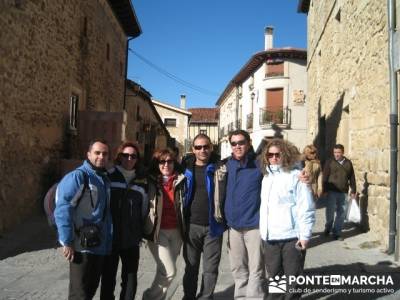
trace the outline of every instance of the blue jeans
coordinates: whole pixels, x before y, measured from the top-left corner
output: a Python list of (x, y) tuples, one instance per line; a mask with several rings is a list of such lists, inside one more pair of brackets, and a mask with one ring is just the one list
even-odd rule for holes
[[(347, 203), (348, 194), (340, 192), (329, 191), (328, 193), (326, 207), (326, 218), (325, 231), (332, 231), (333, 234), (340, 236), (345, 218)], [(336, 212), (336, 218), (335, 215), (335, 210)]]

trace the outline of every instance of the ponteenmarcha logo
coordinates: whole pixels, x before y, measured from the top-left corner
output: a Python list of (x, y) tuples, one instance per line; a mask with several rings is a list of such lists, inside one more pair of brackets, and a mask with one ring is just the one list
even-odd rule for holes
[(287, 283), (286, 276), (284, 275), (280, 277), (280, 276), (277, 275), (274, 277), (269, 278), (268, 287), (268, 292), (271, 293), (286, 293), (287, 289)]

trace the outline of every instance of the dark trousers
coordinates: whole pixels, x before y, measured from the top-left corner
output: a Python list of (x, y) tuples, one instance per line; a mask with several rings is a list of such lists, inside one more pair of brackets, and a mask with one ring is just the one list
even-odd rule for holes
[[(264, 255), (267, 273), (269, 278), (275, 278), (275, 276), (279, 276), (286, 275), (286, 277), (291, 275), (298, 276), (303, 274), (306, 251), (304, 250), (298, 250), (295, 246), (297, 239), (291, 239), (293, 240), (281, 241), (270, 241), (264, 242)], [(286, 294), (269, 294), (267, 299), (299, 299), (302, 295), (299, 293), (291, 293), (287, 292)], [(296, 284), (288, 285), (287, 286), (287, 291), (296, 288)]]
[(114, 251), (111, 255), (105, 257), (101, 282), (101, 289), (100, 300), (111, 300), (115, 299), (114, 294), (116, 283), (116, 277), (118, 268), (119, 258), (121, 258), (122, 267), (121, 276), (122, 281), (121, 286), (120, 300), (131, 300), (135, 298), (137, 286), (137, 275), (139, 260), (139, 245), (132, 248)]
[[(183, 253), (184, 259), (186, 264), (184, 277), (183, 278), (184, 300), (203, 299), (213, 299), (213, 296), (218, 276), (218, 269), (221, 257), (222, 243), (222, 236), (218, 237), (210, 237), (209, 232), (209, 226), (205, 226), (193, 224), (188, 224), (187, 240), (184, 242)], [(196, 299), (198, 277), (201, 255), (203, 251), (203, 272), (200, 292)]]
[(99, 283), (103, 265), (104, 256), (100, 255), (96, 255), (87, 253), (75, 252), (73, 262), (70, 262), (70, 272), (69, 295), (68, 300), (88, 300), (93, 298), (96, 292)]

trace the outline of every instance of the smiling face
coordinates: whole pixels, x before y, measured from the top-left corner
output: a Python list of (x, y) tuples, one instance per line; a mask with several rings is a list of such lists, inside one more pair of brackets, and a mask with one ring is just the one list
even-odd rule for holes
[(232, 135), (230, 141), (232, 152), (233, 157), (237, 160), (242, 160), (250, 149), (250, 144), (242, 134), (237, 134), (239, 135)]
[(173, 175), (174, 171), (174, 161), (171, 156), (167, 155), (163, 157), (161, 157), (158, 161), (159, 169), (161, 174), (164, 176), (169, 176)]
[(281, 163), (282, 158), (281, 155), (281, 151), (279, 147), (275, 146), (271, 146), (266, 154), (266, 158), (267, 158), (270, 165), (280, 165)]
[(91, 147), (87, 153), (87, 157), (91, 164), (96, 167), (99, 168), (105, 168), (108, 160), (109, 150), (107, 145), (100, 142), (95, 142)]
[(192, 150), (195, 155), (196, 159), (196, 165), (206, 165), (209, 161), (212, 150), (212, 146), (207, 138), (204, 138), (200, 137), (195, 140), (193, 144)]
[(127, 146), (121, 151), (123, 152), (119, 154), (120, 158), (121, 166), (126, 170), (133, 170), (137, 162), (138, 155), (136, 149), (133, 147)]

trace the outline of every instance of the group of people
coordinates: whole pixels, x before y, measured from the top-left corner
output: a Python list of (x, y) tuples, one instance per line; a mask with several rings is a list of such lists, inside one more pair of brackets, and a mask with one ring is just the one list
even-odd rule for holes
[[(89, 146), (86, 159), (82, 165), (64, 177), (58, 185), (56, 196), (55, 220), (64, 257), (69, 261), (70, 271), (69, 299), (92, 299), (100, 283), (100, 299), (113, 299), (119, 260), (122, 264), (120, 299), (135, 299), (141, 242), (145, 239), (158, 268), (153, 282), (143, 294), (143, 299), (165, 299), (169, 287), (177, 272), (176, 262), (181, 250), (185, 263), (183, 282), (184, 299), (212, 299), (217, 281), (223, 241), (223, 233), (227, 230), (230, 263), (235, 285), (234, 299), (263, 299), (265, 295), (264, 278), (281, 274), (290, 275), (300, 275), (303, 271), (305, 255), (315, 219), (315, 197), (322, 195), (322, 191), (309, 187), (315, 176), (310, 172), (301, 172), (300, 153), (294, 145), (282, 139), (272, 139), (258, 158), (252, 147), (249, 134), (243, 130), (235, 130), (228, 135), (233, 155), (221, 161), (214, 151), (210, 138), (204, 134), (197, 135), (193, 140), (192, 153), (179, 162), (175, 151), (167, 148), (155, 151), (148, 168), (144, 168), (138, 146), (131, 142), (123, 142), (118, 149), (112, 169), (106, 169), (110, 149), (104, 140), (94, 140)], [(338, 230), (338, 225), (329, 218), (326, 230)], [(203, 270), (199, 293), (197, 290), (201, 256)], [(333, 163), (329, 169), (336, 179), (337, 172)], [(326, 182), (335, 187), (328, 175)], [(338, 163), (347, 166), (347, 160)]]

